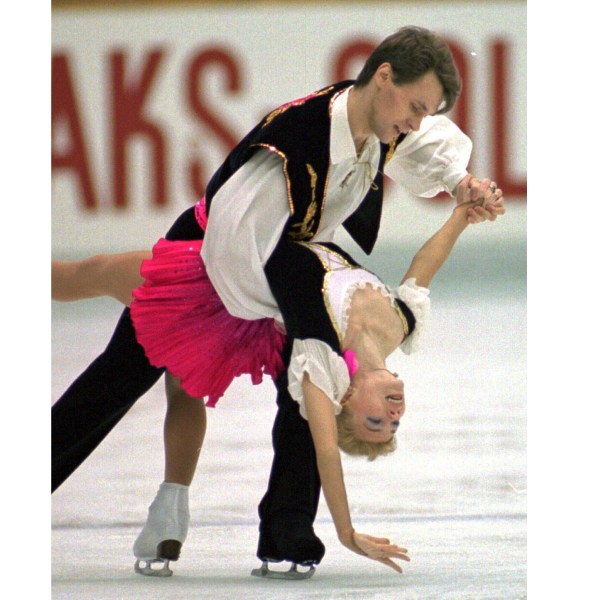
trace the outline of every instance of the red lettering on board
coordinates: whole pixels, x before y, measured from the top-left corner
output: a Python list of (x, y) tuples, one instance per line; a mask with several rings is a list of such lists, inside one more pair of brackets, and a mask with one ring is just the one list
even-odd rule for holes
[[(100, 172), (111, 174), (114, 206), (128, 206), (128, 173), (127, 146), (134, 139), (141, 138), (152, 152), (147, 171), (151, 186), (148, 202), (157, 205), (168, 204), (169, 181), (183, 170), (194, 199), (202, 195), (210, 174), (202, 159), (202, 153), (221, 151), (225, 155), (238, 143), (239, 135), (219, 110), (219, 106), (210, 97), (207, 82), (216, 80), (226, 94), (239, 94), (242, 89), (241, 63), (231, 49), (212, 46), (197, 51), (184, 67), (184, 80), (180, 83), (188, 112), (211, 134), (203, 137), (195, 135), (201, 145), (200, 151), (169, 173), (168, 139), (163, 125), (150, 113), (152, 96), (157, 92), (165, 51), (159, 48), (144, 50), (135, 60), (121, 49), (108, 50), (109, 70), (104, 88), (106, 96), (90, 100), (89, 117), (107, 123), (109, 146), (99, 157)], [(527, 191), (526, 176), (517, 176), (511, 172), (512, 136), (521, 135), (512, 121), (508, 109), (513, 102), (511, 48), (505, 39), (495, 40), (490, 44), (490, 67), (485, 74), (485, 84), (490, 91), (490, 105), (474, 97), (473, 64), (461, 40), (447, 39), (463, 81), (463, 90), (449, 116), (471, 138), (475, 111), (485, 111), (485, 132), (480, 135), (490, 147), (490, 162), (478, 176), (489, 176), (498, 181), (506, 196), (524, 197)], [(95, 163), (90, 155), (90, 137), (81, 108), (85, 98), (79, 91), (83, 85), (73, 73), (72, 57), (63, 51), (52, 56), (52, 137), (51, 160), (53, 172), (64, 172), (72, 177), (77, 187), (77, 205), (87, 209), (98, 208), (94, 168)], [(378, 43), (372, 39), (353, 37), (345, 41), (330, 58), (330, 81), (338, 81), (354, 77)], [(160, 119), (176, 119), (177, 106), (170, 112), (160, 113)], [(101, 160), (104, 155), (112, 157), (112, 164), (105, 168)], [(248, 94), (248, 101), (256, 100)], [(107, 97), (108, 103), (101, 103)]]
[[(64, 54), (56, 54), (52, 56), (51, 109), (52, 142), (51, 155), (51, 170), (69, 170), (78, 181), (85, 209), (96, 209), (98, 204), (94, 189), (88, 156), (88, 152), (81, 121), (77, 98), (70, 70), (68, 57)], [(68, 141), (64, 150), (57, 149), (57, 132), (59, 128), (63, 131), (68, 131)]]
[(507, 116), (508, 94), (510, 90), (507, 65), (507, 44), (502, 41), (495, 41), (492, 46), (492, 104), (491, 108), (492, 120), (491, 150), (493, 170), (495, 178), (506, 196), (512, 195), (525, 196), (527, 192), (527, 185), (526, 180), (518, 180), (511, 176), (508, 171), (509, 155), (507, 139), (509, 131), (516, 132), (516, 127), (509, 125)]
[(115, 51), (110, 54), (112, 90), (112, 147), (114, 204), (119, 207), (125, 207), (128, 203), (127, 185), (128, 181), (127, 156), (127, 143), (134, 136), (142, 136), (150, 143), (153, 153), (150, 171), (152, 183), (152, 201), (157, 205), (166, 205), (168, 201), (167, 195), (166, 158), (164, 134), (159, 125), (151, 121), (145, 111), (145, 104), (152, 89), (164, 52), (159, 49), (149, 52), (140, 73), (126, 73), (127, 54), (123, 51)]
[(355, 79), (358, 75), (354, 68), (355, 64), (363, 65), (366, 60), (377, 46), (375, 42), (365, 39), (355, 39), (340, 48), (333, 57), (332, 71), (333, 81), (337, 82), (349, 79)]
[(450, 111), (449, 116), (464, 133), (470, 137), (471, 124), (469, 119), (470, 91), (470, 77), (469, 64), (463, 48), (456, 41), (445, 39), (451, 51), (453, 58), (462, 80), (462, 85), (461, 92), (452, 110)]
[[(225, 154), (227, 154), (238, 144), (239, 136), (226, 126), (214, 110), (210, 108), (202, 83), (202, 79), (208, 69), (216, 68), (223, 73), (225, 81), (225, 89), (231, 93), (238, 93), (241, 89), (241, 76), (238, 64), (230, 52), (225, 48), (213, 47), (202, 51), (195, 56), (190, 63), (187, 73), (187, 101), (192, 112), (202, 124), (206, 126), (224, 146)], [(201, 162), (196, 158), (191, 158), (188, 164), (190, 185), (194, 196), (198, 198), (203, 195), (207, 182)]]

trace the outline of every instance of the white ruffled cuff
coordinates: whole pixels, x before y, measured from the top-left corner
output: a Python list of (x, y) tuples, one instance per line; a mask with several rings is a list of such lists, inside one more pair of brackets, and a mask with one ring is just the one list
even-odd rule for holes
[(411, 354), (419, 349), (420, 340), (427, 325), (429, 320), (431, 302), (429, 297), (430, 289), (418, 286), (415, 278), (408, 279), (394, 291), (394, 295), (403, 301), (413, 313), (415, 320), (415, 327), (412, 333), (403, 340), (400, 347), (405, 354)]
[(320, 340), (312, 339), (301, 340), (297, 339), (293, 342), (292, 356), (288, 370), (288, 390), (292, 398), (299, 403), (301, 417), (307, 419), (302, 386), (305, 372), (307, 373), (311, 382), (325, 393), (332, 401), (336, 415), (342, 411), (341, 401), (350, 384), (350, 379), (347, 366), (342, 357), (336, 353), (326, 344)]

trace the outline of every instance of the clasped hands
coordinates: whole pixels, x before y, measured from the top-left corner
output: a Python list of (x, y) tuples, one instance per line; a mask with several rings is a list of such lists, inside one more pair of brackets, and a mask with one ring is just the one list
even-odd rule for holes
[(498, 216), (505, 214), (504, 200), (502, 190), (498, 188), (496, 183), (489, 178), (480, 180), (468, 173), (456, 187), (454, 195), (456, 199), (457, 205), (464, 204), (472, 204), (467, 211), (467, 219), (470, 224), (480, 223), (486, 221), (495, 221)]

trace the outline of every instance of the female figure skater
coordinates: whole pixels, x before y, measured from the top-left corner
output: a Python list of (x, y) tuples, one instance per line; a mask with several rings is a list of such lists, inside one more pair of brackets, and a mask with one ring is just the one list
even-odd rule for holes
[[(466, 202), (457, 206), (447, 221), (415, 256), (399, 288), (391, 290), (373, 274), (362, 268), (338, 246), (281, 239), (264, 269), (280, 312), (291, 350), (290, 364), (287, 374), (289, 394), (300, 405), (300, 414), (307, 420), (313, 440), (322, 488), (341, 543), (351, 550), (403, 572), (394, 559), (409, 560), (407, 550), (385, 540), (356, 532), (352, 526), (338, 447), (351, 454), (364, 454), (371, 460), (396, 448), (394, 436), (405, 409), (404, 383), (386, 368), (385, 359), (399, 346), (406, 354), (416, 349), (429, 311), (428, 284), (447, 258), (453, 246), (479, 207)], [(131, 310), (138, 338), (153, 365), (167, 367), (172, 383), (179, 384), (191, 397), (207, 397), (213, 406), (234, 376), (246, 371), (259, 380), (263, 370), (275, 376), (281, 366), (274, 354), (280, 351), (284, 339), (273, 321), (237, 323), (220, 305), (202, 266), (198, 251), (187, 242), (169, 242), (162, 240), (155, 246), (153, 259), (142, 262), (143, 285), (134, 289)], [(53, 263), (54, 296), (63, 300), (106, 294), (125, 301), (141, 277), (134, 274), (146, 252), (113, 256), (107, 255), (78, 263)], [(147, 524), (135, 544), (139, 547), (148, 541), (153, 554), (161, 541), (156, 535), (152, 506)], [(86, 276), (78, 278), (78, 286), (64, 294), (73, 273), (80, 269), (91, 274), (95, 271), (111, 276), (93, 278), (95, 287), (85, 284)], [(225, 376), (215, 381), (215, 365), (206, 366), (203, 359), (216, 353)], [(257, 574), (270, 574), (266, 562)], [(137, 552), (138, 562), (153, 562)], [(233, 365), (229, 361), (233, 350), (236, 354)], [(176, 286), (172, 273), (177, 264)], [(233, 340), (240, 344), (239, 349), (231, 346)], [(264, 343), (257, 344), (257, 331)]]

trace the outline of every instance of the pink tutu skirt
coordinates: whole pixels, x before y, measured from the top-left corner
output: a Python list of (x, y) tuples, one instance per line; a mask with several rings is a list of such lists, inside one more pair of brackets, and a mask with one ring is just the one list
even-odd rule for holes
[(180, 379), (183, 388), (191, 397), (208, 398), (207, 406), (214, 406), (235, 377), (249, 373), (253, 384), (260, 384), (265, 373), (275, 379), (283, 368), (281, 353), (286, 337), (277, 330), (273, 319), (246, 320), (230, 316), (210, 281), (200, 254), (203, 241), (169, 241), (161, 238), (153, 248), (153, 258), (142, 262), (141, 273), (146, 282), (133, 292), (134, 299), (131, 304), (131, 314), (137, 337), (152, 365), (166, 368), (171, 374)]

